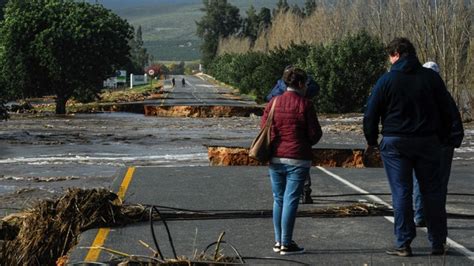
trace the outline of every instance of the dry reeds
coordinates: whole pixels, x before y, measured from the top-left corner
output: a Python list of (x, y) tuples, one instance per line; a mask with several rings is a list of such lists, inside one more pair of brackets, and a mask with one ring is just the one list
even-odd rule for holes
[[(77, 238), (82, 231), (92, 228), (117, 226), (140, 221), (164, 220), (165, 216), (168, 220), (231, 219), (256, 218), (271, 217), (271, 210), (221, 211), (198, 211), (167, 208), (162, 212), (150, 212), (150, 215), (146, 215), (146, 210), (154, 206), (148, 207), (140, 205), (122, 205), (117, 195), (105, 189), (84, 189), (69, 189), (65, 195), (57, 200), (48, 200), (42, 201), (32, 208), (22, 213), (5, 217), (0, 225), (0, 233), (3, 237), (3, 242), (0, 254), (0, 265), (51, 265), (67, 262), (67, 253), (77, 242)], [(177, 259), (167, 259), (157, 260), (156, 253), (147, 243), (143, 244), (154, 253), (153, 257), (126, 254), (118, 257), (122, 265), (141, 263), (145, 261), (150, 265), (162, 264), (167, 265), (186, 265), (198, 262), (213, 262), (217, 264), (228, 263), (244, 263), (243, 257), (239, 253), (236, 248), (222, 240), (223, 233), (216, 242), (211, 244), (201, 253), (190, 260), (184, 257), (175, 256)], [(387, 215), (387, 207), (360, 203), (346, 206), (319, 208), (297, 212), (299, 217), (347, 217), (356, 216)], [(221, 254), (220, 244), (226, 244), (234, 250), (236, 256), (231, 257)], [(216, 246), (212, 256), (206, 252), (214, 245)], [(102, 247), (105, 251), (113, 251), (113, 250)], [(170, 242), (172, 238), (169, 234)]]
[(41, 201), (31, 209), (24, 212), (21, 216), (17, 215), (4, 218), (8, 223), (18, 229), (18, 234), (13, 240), (4, 242), (2, 249), (1, 265), (51, 265), (56, 263), (56, 259), (66, 254), (72, 246), (76, 244), (77, 238), (81, 231), (95, 227), (124, 224), (131, 221), (121, 213), (121, 205), (116, 194), (104, 189), (83, 190), (79, 189), (69, 189), (65, 195), (56, 201), (50, 200)]

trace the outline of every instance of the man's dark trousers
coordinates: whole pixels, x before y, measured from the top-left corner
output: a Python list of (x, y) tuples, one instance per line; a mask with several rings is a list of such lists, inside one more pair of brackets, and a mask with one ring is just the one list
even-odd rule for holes
[(396, 243), (398, 247), (409, 245), (416, 235), (416, 228), (414, 222), (412, 205), (413, 183), (413, 172), (414, 170), (420, 186), (420, 190), (424, 200), (424, 211), (428, 230), (429, 238), (433, 248), (442, 248), (446, 241), (447, 233), (447, 220), (445, 204), (446, 192), (441, 179), (440, 167), (441, 153), (441, 146), (437, 136), (423, 137), (400, 137), (384, 136), (380, 145), (380, 149), (382, 158), (392, 193), (392, 197), (395, 221), (394, 228), (394, 232), (396, 236)]

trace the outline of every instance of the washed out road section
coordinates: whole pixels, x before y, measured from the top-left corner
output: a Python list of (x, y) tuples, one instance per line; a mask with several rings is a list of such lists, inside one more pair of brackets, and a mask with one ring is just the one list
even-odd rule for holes
[[(177, 208), (214, 211), (221, 210), (271, 210), (272, 198), (267, 167), (207, 167), (173, 168), (137, 167), (124, 197), (126, 203), (156, 205)], [(288, 258), (311, 264), (323, 262), (330, 264), (431, 264), (439, 265), (443, 264), (443, 257), (429, 257), (430, 248), (425, 231), (418, 230), (418, 236), (412, 244), (416, 256), (411, 258), (402, 258), (387, 256), (383, 251), (393, 245), (393, 224), (382, 216), (368, 217), (328, 218), (297, 218), (294, 239), (306, 247), (308, 253), (292, 256)], [(273, 230), (271, 218), (269, 218), (168, 221), (169, 228), (178, 254), (191, 257), (195, 250), (199, 252), (209, 244), (215, 241), (220, 233), (226, 231), (225, 240), (235, 245), (243, 256), (258, 257), (275, 256), (271, 249), (273, 242)], [(370, 200), (367, 196), (361, 195), (343, 196), (358, 192), (317, 168), (313, 168), (311, 172), (315, 205), (300, 205), (302, 210), (320, 207), (334, 206)], [(129, 226), (111, 229), (103, 244), (105, 247), (131, 254), (145, 254), (150, 255), (148, 250), (139, 244), (139, 240), (154, 246), (149, 223), (139, 223)], [(341, 177), (353, 180), (355, 175), (365, 181), (359, 185), (370, 193), (385, 194), (382, 198), (390, 203), (389, 189), (382, 169), (353, 169), (332, 168), (328, 171), (335, 171)], [(470, 250), (474, 234), (472, 230), (464, 229), (464, 235), (459, 234), (470, 221), (465, 219), (449, 219), (450, 237)], [(71, 255), (71, 261), (83, 261), (99, 230), (89, 230), (81, 236), (80, 242)], [(173, 257), (163, 224), (157, 221), (155, 227), (161, 250), (166, 257)], [(472, 261), (453, 247), (445, 261), (450, 265), (472, 265)], [(462, 209), (465, 213), (474, 213), (472, 205), (463, 206), (448, 200), (448, 210)], [(452, 175), (460, 179), (472, 178), (463, 171), (458, 175), (456, 169)], [(102, 251), (97, 260), (102, 261), (110, 260), (110, 254)], [(123, 176), (114, 182), (113, 189), (117, 190), (122, 181)], [(231, 248), (225, 248), (226, 255), (233, 255)], [(342, 195), (338, 197), (324, 197), (324, 195)], [(276, 263), (270, 260), (257, 262)], [(472, 198), (463, 199), (472, 202)], [(461, 189), (456, 186), (452, 190)]]

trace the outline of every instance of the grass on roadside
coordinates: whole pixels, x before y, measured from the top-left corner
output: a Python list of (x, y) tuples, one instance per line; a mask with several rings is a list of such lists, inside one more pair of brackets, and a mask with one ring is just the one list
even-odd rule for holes
[[(99, 95), (100, 99), (94, 102), (84, 103), (80, 103), (71, 98), (67, 103), (66, 109), (68, 113), (85, 112), (92, 112), (102, 110), (104, 105), (109, 105), (113, 103), (134, 102), (138, 101), (142, 101), (152, 94), (158, 93), (163, 85), (163, 80), (153, 81), (153, 87), (149, 84), (142, 85), (131, 88), (113, 89), (104, 89)], [(33, 107), (36, 112), (44, 113), (55, 112), (55, 103), (46, 103), (44, 104), (38, 104)]]

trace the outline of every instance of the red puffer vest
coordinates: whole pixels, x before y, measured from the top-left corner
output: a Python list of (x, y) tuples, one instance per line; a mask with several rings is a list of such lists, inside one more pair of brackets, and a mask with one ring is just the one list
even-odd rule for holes
[(288, 158), (306, 160), (312, 160), (312, 150), (311, 146), (315, 144), (320, 140), (322, 133), (320, 125), (312, 102), (293, 91), (287, 91), (280, 96), (275, 97), (267, 104), (261, 122), (261, 128), (265, 125), (269, 112), (274, 101), (277, 100), (274, 113), (272, 127), (272, 144), (273, 148), (272, 157)]

